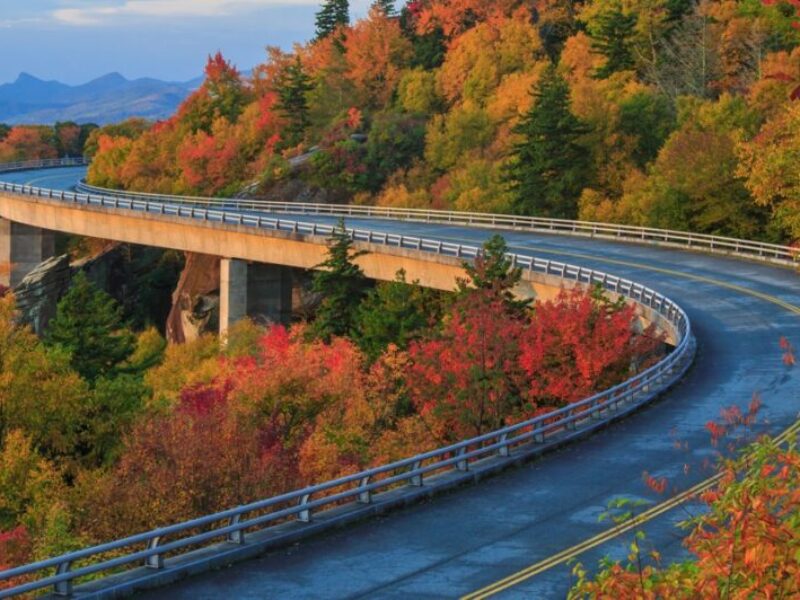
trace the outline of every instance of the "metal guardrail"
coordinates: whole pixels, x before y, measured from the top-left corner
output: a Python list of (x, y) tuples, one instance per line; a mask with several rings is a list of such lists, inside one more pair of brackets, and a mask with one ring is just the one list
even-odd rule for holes
[(713, 253), (724, 253), (742, 257), (759, 259), (793, 266), (800, 261), (800, 248), (728, 237), (660, 229), (604, 223), (484, 213), (334, 204), (301, 203), (166, 195), (122, 191), (91, 186), (82, 181), (77, 186), (78, 191), (93, 194), (110, 195), (209, 208), (217, 207), (227, 209), (306, 215), (307, 214), (384, 219), (523, 230), (540, 233), (571, 235), (637, 243), (651, 243)]
[(0, 173), (35, 169), (54, 168), (77, 166), (85, 166), (89, 164), (90, 160), (84, 157), (65, 157), (67, 158), (47, 159), (28, 161), (22, 161), (7, 163), (0, 163)]
[[(75, 580), (133, 564), (141, 564), (154, 569), (163, 569), (165, 555), (175, 556), (222, 540), (242, 545), (251, 530), (262, 530), (288, 520), (310, 523), (315, 512), (347, 502), (371, 503), (375, 494), (404, 485), (417, 488), (443, 475), (457, 471), (468, 472), (472, 465), (488, 459), (514, 461), (514, 455), (532, 451), (566, 432), (589, 430), (651, 400), (676, 382), (691, 364), (695, 348), (690, 321), (683, 309), (670, 299), (643, 285), (602, 272), (564, 263), (515, 254), (509, 254), (514, 264), (530, 271), (585, 285), (598, 284), (662, 315), (671, 328), (678, 343), (674, 351), (658, 363), (623, 383), (583, 400), (541, 416), (455, 444), (341, 478), (203, 517), (0, 572), (0, 581), (43, 574), (42, 578), (0, 591), (0, 599), (53, 586), (56, 595), (70, 596)], [(331, 235), (335, 226), (302, 222), (139, 198), (66, 192), (0, 182), (0, 191), (102, 209), (120, 209), (190, 218), (213, 223), (224, 223), (313, 235)], [(347, 229), (354, 240), (468, 259), (477, 257), (481, 251), (477, 247), (409, 236), (359, 229)]]

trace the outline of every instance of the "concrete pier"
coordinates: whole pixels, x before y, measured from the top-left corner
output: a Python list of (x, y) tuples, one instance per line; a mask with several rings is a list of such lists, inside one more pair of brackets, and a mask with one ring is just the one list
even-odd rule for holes
[(292, 312), (292, 276), (290, 268), (277, 265), (258, 263), (250, 263), (241, 260), (222, 258), (220, 265), (220, 334), (224, 335), (230, 327), (239, 320), (248, 316), (255, 319), (277, 323), (286, 323), (290, 320)]
[(24, 278), (30, 272), (42, 262), (54, 256), (55, 252), (54, 232), (14, 222), (0, 217), (0, 284), (14, 289)]
[(287, 323), (291, 320), (292, 312), (293, 286), (292, 269), (278, 265), (258, 263), (251, 263), (248, 267), (247, 290), (247, 315), (256, 319), (276, 323)]
[(233, 324), (247, 316), (248, 278), (248, 263), (241, 260), (222, 258), (220, 265), (220, 313), (219, 322), (220, 336), (224, 336)]

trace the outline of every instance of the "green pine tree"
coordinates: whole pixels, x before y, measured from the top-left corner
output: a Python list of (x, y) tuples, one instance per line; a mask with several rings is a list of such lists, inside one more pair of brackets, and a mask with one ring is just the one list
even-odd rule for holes
[(606, 59), (605, 64), (596, 70), (595, 76), (599, 79), (605, 79), (614, 73), (631, 69), (635, 66), (632, 45), (637, 19), (633, 14), (626, 15), (618, 5), (600, 15), (590, 28), (591, 44), (593, 52), (603, 55)]
[(349, 11), (349, 4), (348, 0), (324, 0), (319, 11), (316, 14), (316, 40), (320, 40), (325, 38), (332, 34), (338, 27), (350, 24)]
[(93, 382), (114, 372), (116, 368), (133, 354), (135, 347), (135, 337), (124, 323), (121, 308), (113, 298), (93, 285), (82, 271), (75, 276), (69, 290), (58, 304), (55, 317), (50, 321), (45, 338), (47, 345), (60, 347), (70, 354), (72, 367), (88, 381)]
[(368, 291), (368, 282), (361, 268), (354, 262), (356, 258), (365, 255), (367, 251), (355, 251), (352, 239), (346, 230), (343, 218), (338, 224), (329, 240), (328, 260), (316, 266), (311, 289), (323, 297), (310, 330), (311, 336), (328, 341), (333, 336), (343, 336), (353, 333), (358, 308)]
[(391, 343), (403, 350), (407, 348), (410, 342), (417, 338), (439, 320), (441, 313), (441, 296), (435, 291), (421, 287), (417, 282), (407, 283), (405, 270), (397, 272), (396, 281), (380, 284), (370, 292), (357, 311), (354, 339), (370, 361), (375, 361)]
[(578, 141), (588, 131), (587, 127), (572, 114), (570, 107), (569, 86), (557, 73), (554, 66), (550, 66), (545, 72), (533, 92), (535, 104), (513, 131), (523, 138), (515, 147), (506, 175), (514, 194), (513, 207), (517, 214), (569, 219), (577, 217), (577, 201), (582, 191), (591, 179), (589, 175), (590, 162), (588, 150)]
[(391, 17), (396, 15), (395, 2), (394, 0), (374, 0), (371, 6), (373, 9), (378, 8), (386, 17)]
[(296, 57), (294, 62), (286, 68), (277, 86), (279, 99), (277, 106), (284, 114), (288, 121), (284, 130), (284, 146), (293, 147), (300, 143), (306, 130), (310, 124), (309, 109), (307, 95), (312, 88), (311, 79), (305, 72), (299, 57)]
[(474, 290), (491, 290), (498, 299), (502, 300), (510, 312), (520, 315), (524, 314), (530, 306), (531, 300), (518, 299), (513, 291), (522, 278), (522, 269), (514, 265), (508, 255), (508, 247), (505, 239), (500, 235), (494, 235), (483, 244), (482, 251), (474, 262), (466, 262), (462, 265), (467, 274), (467, 278), (457, 280), (457, 296), (469, 295)]

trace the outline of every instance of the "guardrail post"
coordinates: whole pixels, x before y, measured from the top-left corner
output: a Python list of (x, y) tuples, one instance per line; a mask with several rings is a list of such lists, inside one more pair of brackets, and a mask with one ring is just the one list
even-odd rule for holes
[(365, 489), (369, 484), (370, 480), (370, 476), (366, 476), (360, 479), (359, 485), (360, 493), (359, 491), (358, 502), (362, 504), (370, 504), (372, 500), (371, 490)]
[[(303, 508), (297, 515), (297, 520), (306, 523), (312, 522), (311, 510), (308, 508)], [(303, 495), (298, 503), (301, 508), (308, 505), (311, 497), (310, 493)]]
[[(245, 533), (243, 529), (237, 529), (237, 530), (229, 532), (227, 536), (227, 541), (233, 544), (242, 545), (245, 543)], [(241, 520), (241, 514), (237, 514), (229, 519), (228, 524), (230, 526), (235, 526), (240, 524)]]
[(577, 416), (571, 410), (566, 418), (568, 419), (565, 425), (565, 430), (575, 430), (577, 426)]
[(509, 457), (511, 452), (510, 447), (508, 444), (508, 433), (503, 433), (498, 437), (498, 442), (502, 444), (498, 450), (498, 455), (502, 457)]
[[(468, 471), (469, 468), (467, 459), (460, 459), (456, 464), (458, 471)], [(461, 457), (465, 455), (467, 450), (467, 447), (461, 447), (457, 452), (457, 456)]]
[[(423, 474), (416, 474), (411, 477), (409, 481), (409, 485), (417, 487), (423, 486)], [(413, 463), (412, 467), (412, 471), (416, 471), (420, 469), (422, 465), (422, 461), (418, 460)]]
[[(162, 553), (157, 553), (147, 557), (145, 561), (145, 567), (152, 569), (162, 569), (164, 566), (164, 558)], [(161, 537), (160, 536), (156, 536), (149, 541), (147, 547), (148, 550), (156, 549), (159, 545)]]
[[(54, 585), (54, 595), (62, 597), (68, 597), (72, 596), (73, 590), (73, 583), (71, 579), (67, 580), (61, 581)], [(71, 560), (66, 562), (60, 563), (57, 569), (57, 575), (62, 575), (68, 573), (71, 569), (72, 564)]]

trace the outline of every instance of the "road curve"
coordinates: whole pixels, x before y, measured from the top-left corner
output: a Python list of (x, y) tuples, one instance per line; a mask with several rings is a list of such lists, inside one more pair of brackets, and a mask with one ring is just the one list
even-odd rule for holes
[[(655, 404), (592, 437), (517, 469), (425, 503), (309, 540), (222, 571), (207, 573), (140, 597), (145, 598), (209, 599), (214, 598), (454, 598), (476, 591), (607, 529), (608, 525), (597, 521), (608, 501), (621, 495), (661, 502), (642, 482), (642, 472), (668, 477), (677, 488), (686, 488), (711, 475), (706, 463), (713, 453), (704, 425), (726, 405), (745, 405), (756, 392), (764, 402), (759, 430), (775, 434), (794, 422), (800, 409), (800, 373), (782, 364), (778, 341), (784, 335), (800, 346), (800, 279), (796, 272), (766, 265), (655, 247), (511, 231), (504, 233), (511, 250), (602, 270), (648, 285), (678, 302), (691, 317), (698, 344), (696, 363), (683, 382)], [(347, 225), (474, 244), (482, 243), (492, 232), (481, 229), (351, 218)], [(570, 584), (568, 567), (561, 565), (504, 590), (498, 597), (563, 598)], [(680, 536), (672, 523), (686, 517), (685, 507), (666, 512), (643, 527), (666, 559), (681, 557)], [(23, 172), (2, 175), (4, 180), (56, 188), (71, 187), (80, 168), (59, 173)], [(579, 558), (590, 566), (602, 555), (620, 556), (629, 538), (621, 537), (590, 549)], [(303, 220), (331, 221), (306, 215)]]

